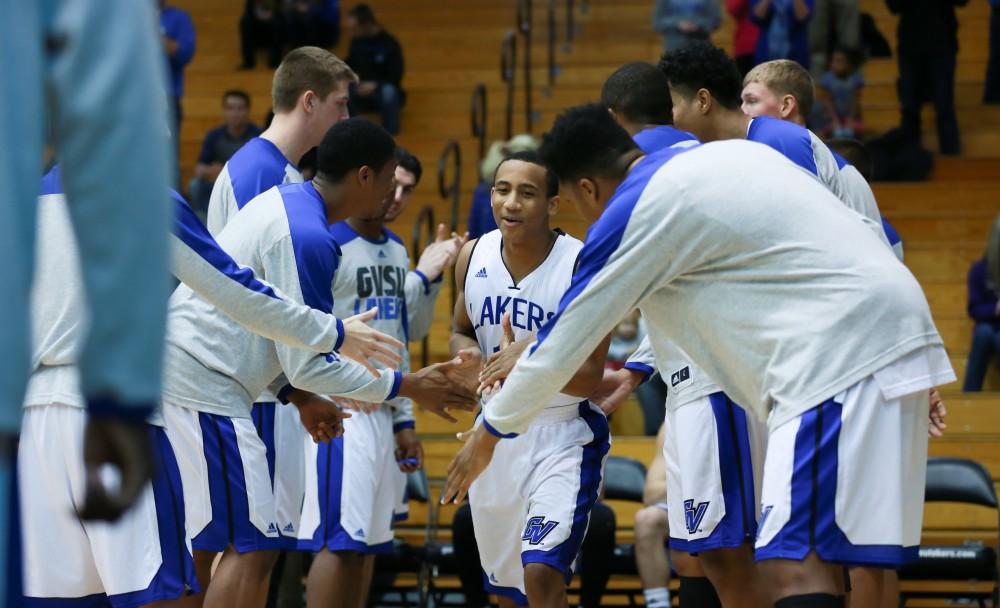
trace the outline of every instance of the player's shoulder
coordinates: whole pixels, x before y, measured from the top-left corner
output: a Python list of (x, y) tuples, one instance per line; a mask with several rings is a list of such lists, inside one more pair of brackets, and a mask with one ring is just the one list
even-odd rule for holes
[(334, 241), (342, 248), (355, 241), (360, 239), (360, 235), (350, 227), (346, 221), (341, 221), (329, 226), (329, 231)]

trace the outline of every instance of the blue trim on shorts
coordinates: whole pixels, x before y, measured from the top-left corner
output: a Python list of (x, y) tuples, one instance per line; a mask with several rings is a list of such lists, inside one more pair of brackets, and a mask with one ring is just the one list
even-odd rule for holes
[(853, 545), (837, 525), (835, 515), (839, 444), (843, 405), (831, 399), (800, 415), (801, 422), (795, 440), (792, 478), (790, 519), (768, 544), (756, 549), (755, 556), (756, 561), (772, 559), (786, 559), (803, 560), (813, 549), (824, 562), (852, 565), (865, 565), (895, 568), (919, 558), (919, 546), (905, 547), (897, 545)]
[(269, 473), (273, 491), (274, 485), (276, 452), (275, 433), (275, 428), (276, 410), (277, 404), (273, 402), (255, 402), (251, 409), (251, 417), (258, 434), (265, 446)]
[(574, 563), (581, 549), (589, 521), (591, 511), (598, 498), (602, 480), (604, 460), (610, 448), (610, 435), (607, 418), (586, 400), (578, 405), (580, 416), (587, 424), (593, 435), (592, 441), (584, 446), (581, 467), (580, 488), (578, 493), (569, 537), (561, 544), (549, 550), (536, 550), (522, 551), (521, 556), (522, 565), (526, 567), (529, 563), (538, 563), (548, 565), (563, 573), (567, 584), (572, 580)]
[(24, 597), (19, 605), (25, 608), (108, 608), (112, 605), (109, 602), (108, 596), (102, 593), (98, 593), (78, 598), (46, 598)]
[(70, 607), (75, 608), (138, 608), (152, 603), (179, 599), (183, 596), (201, 591), (195, 575), (193, 559), (187, 548), (183, 491), (180, 474), (174, 452), (164, 429), (160, 427), (150, 427), (150, 439), (154, 449), (154, 464), (152, 484), (161, 552), (162, 564), (146, 589), (109, 596), (103, 593), (94, 594), (78, 598), (24, 598), (22, 605), (27, 607), (50, 608)]
[(756, 511), (756, 500), (752, 457), (746, 411), (721, 391), (707, 396), (716, 422), (721, 482), (726, 513), (708, 537), (692, 540), (670, 537), (669, 541), (671, 548), (693, 554), (716, 549), (738, 547), (755, 539), (757, 530)]
[[(248, 498), (242, 460), (237, 443), (235, 425), (230, 417), (198, 412), (202, 432), (203, 448), (208, 470), (209, 491), (212, 510), (212, 519), (200, 533), (192, 539), (192, 547), (197, 550), (220, 552), (231, 544), (240, 553), (276, 549), (278, 539), (262, 534), (249, 519)], [(272, 521), (275, 533), (278, 525)]]
[(381, 554), (391, 552), (393, 547), (393, 541), (371, 545), (355, 539), (340, 525), (343, 484), (344, 446), (344, 437), (339, 437), (328, 443), (319, 443), (317, 451), (317, 476), (320, 522), (317, 530), (311, 539), (301, 540), (297, 543), (297, 550), (317, 552), (325, 548), (331, 551), (351, 551), (366, 554)]
[(518, 589), (513, 587), (505, 587), (496, 585), (490, 582), (488, 575), (484, 572), (483, 574), (484, 588), (486, 592), (507, 598), (512, 600), (520, 606), (528, 606), (528, 597)]

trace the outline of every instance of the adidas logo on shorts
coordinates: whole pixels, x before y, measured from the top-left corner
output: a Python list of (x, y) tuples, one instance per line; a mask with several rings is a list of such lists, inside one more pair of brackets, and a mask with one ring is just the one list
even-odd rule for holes
[(358, 537), (364, 538), (365, 537), (365, 533), (364, 530), (359, 528), (355, 533), (354, 535)]
[(284, 528), (283, 531), (287, 533), (294, 533), (295, 531), (294, 525), (292, 523), (288, 523)]
[(488, 278), (487, 273), (485, 267), (483, 267), (475, 274), (475, 278)]
[(277, 533), (278, 529), (275, 523), (274, 522), (270, 522), (267, 531), (269, 533)]

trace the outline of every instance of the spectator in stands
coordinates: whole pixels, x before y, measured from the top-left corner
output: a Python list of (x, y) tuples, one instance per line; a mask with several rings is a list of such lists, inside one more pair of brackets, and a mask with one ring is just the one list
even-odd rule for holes
[(347, 24), (352, 36), (346, 63), (358, 74), (360, 81), (351, 91), (351, 113), (375, 111), (380, 113), (384, 128), (393, 135), (399, 133), (401, 108), (406, 99), (401, 85), (404, 69), (404, 61), (401, 47), (396, 39), (376, 20), (373, 10), (366, 4), (358, 4), (348, 11)]
[(694, 40), (707, 40), (711, 33), (720, 27), (721, 21), (720, 5), (718, 0), (656, 0), (653, 18), (653, 29), (663, 37), (665, 53), (687, 45)]
[(750, 0), (750, 19), (761, 28), (756, 49), (756, 62), (761, 63), (775, 59), (791, 59), (808, 68), (810, 64), (809, 46), (808, 42), (809, 24), (813, 12), (814, 0)]
[(231, 156), (250, 139), (260, 134), (261, 130), (249, 120), (250, 96), (244, 91), (235, 89), (224, 92), (222, 99), (224, 124), (208, 132), (205, 137), (189, 188), (189, 198), (192, 208), (204, 218), (215, 179)]
[(242, 63), (238, 69), (247, 70), (253, 69), (256, 64), (256, 52), (258, 48), (264, 47), (268, 48), (268, 68), (275, 69), (279, 65), (284, 51), (286, 31), (287, 27), (282, 8), (275, 0), (246, 0), (245, 9), (239, 23)]
[(721, 604), (712, 585), (702, 569), (697, 557), (680, 551), (670, 550), (668, 559), (668, 540), (669, 536), (666, 497), (667, 493), (665, 460), (663, 450), (665, 432), (662, 423), (656, 437), (656, 446), (653, 459), (648, 467), (643, 495), (644, 508), (637, 512), (634, 521), (635, 543), (635, 560), (645, 598), (645, 607), (650, 608), (667, 608), (672, 605), (668, 588), (671, 562), (680, 579), (679, 605), (703, 608), (721, 608)]
[(985, 81), (984, 102), (988, 104), (1000, 104), (1000, 0), (990, 0), (990, 19), (989, 56)]
[(921, 142), (921, 107), (929, 92), (934, 103), (940, 152), (947, 155), (957, 155), (961, 152), (960, 138), (954, 104), (954, 90), (956, 59), (958, 48), (956, 6), (964, 6), (969, 0), (886, 0), (889, 9), (900, 17), (897, 30), (899, 75), (898, 86), (902, 115), (901, 128), (907, 139), (917, 144)]
[(991, 359), (1000, 356), (1000, 215), (994, 221), (983, 258), (973, 263), (968, 274), (968, 314), (975, 322), (971, 347), (968, 357), (963, 390), (971, 392), (981, 391), (984, 379)]
[(860, 59), (859, 54), (850, 49), (839, 47), (830, 55), (829, 68), (819, 79), (817, 89), (818, 97), (825, 108), (825, 123), (822, 130), (825, 136), (852, 138), (863, 131), (861, 108), (861, 98), (864, 81), (859, 65)]
[(172, 104), (173, 117), (175, 128), (171, 130), (175, 135), (175, 142), (180, 142), (180, 127), (183, 115), (181, 103), (184, 87), (184, 70), (194, 56), (196, 43), (196, 34), (190, 15), (182, 9), (166, 5), (166, 0), (159, 0), (160, 19), (160, 30), (167, 61), (169, 80), (168, 89)]
[(742, 77), (746, 75), (756, 64), (756, 47), (759, 35), (759, 29), (750, 17), (750, 0), (726, 0), (726, 10), (733, 18), (736, 23), (734, 34), (734, 41), (733, 54)]
[(291, 48), (296, 48), (302, 46), (315, 46), (328, 49), (337, 45), (340, 37), (340, 0), (288, 0), (285, 14), (287, 25), (287, 36)]
[(497, 228), (492, 209), (491, 196), (491, 186), (494, 181), (494, 174), (499, 163), (510, 154), (523, 151), (534, 150), (539, 147), (539, 142), (535, 137), (529, 134), (520, 134), (507, 141), (496, 141), (492, 143), (480, 164), (480, 180), (474, 191), (467, 225), (470, 239), (475, 239)]
[(855, 50), (861, 49), (861, 32), (858, 0), (814, 0), (815, 4), (809, 32), (809, 43), (811, 55), (811, 64), (814, 70), (814, 77), (820, 76), (830, 60), (831, 55), (837, 47)]

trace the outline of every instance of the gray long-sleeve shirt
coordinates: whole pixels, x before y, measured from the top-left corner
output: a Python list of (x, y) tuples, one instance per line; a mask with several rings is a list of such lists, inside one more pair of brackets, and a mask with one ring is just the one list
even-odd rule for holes
[(954, 378), (919, 283), (873, 232), (809, 174), (769, 147), (746, 141), (722, 141), (678, 152), (670, 150), (641, 159), (618, 188), (600, 219), (589, 231), (576, 274), (555, 318), (541, 330), (536, 346), (524, 355), (492, 402), (486, 421), (501, 434), (523, 432), (542, 404), (564, 385), (598, 342), (627, 313), (639, 306), (649, 328), (650, 341), (660, 361), (670, 341), (691, 357), (733, 399), (775, 427), (910, 354), (930, 347), (932, 355), (921, 378), (893, 378), (896, 385), (910, 388), (947, 382)]

